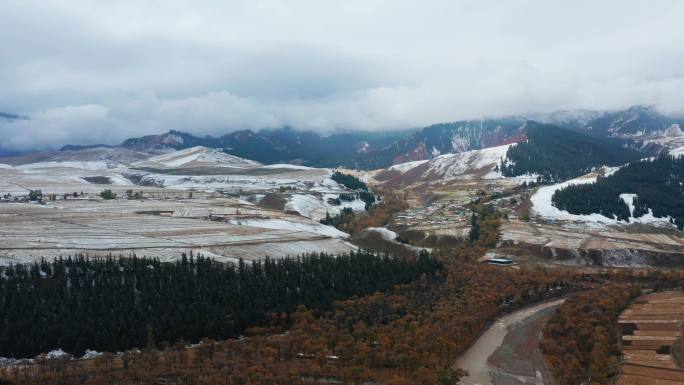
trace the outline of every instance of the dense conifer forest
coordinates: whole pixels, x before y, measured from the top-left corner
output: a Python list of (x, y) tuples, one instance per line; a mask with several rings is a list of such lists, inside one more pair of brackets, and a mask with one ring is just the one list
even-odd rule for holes
[(641, 154), (634, 150), (621, 147), (619, 143), (604, 139), (593, 137), (557, 126), (528, 122), (526, 132), (527, 140), (509, 148), (506, 156), (507, 160), (499, 165), (502, 174), (509, 177), (527, 174), (539, 174), (541, 182), (548, 183), (557, 182), (579, 176), (591, 171), (593, 167), (605, 165), (612, 166), (620, 165), (642, 158)]
[(620, 169), (611, 176), (598, 178), (594, 184), (571, 185), (555, 192), (552, 198), (553, 204), (557, 207), (575, 214), (585, 214), (598, 213), (610, 218), (616, 217), (621, 220), (629, 221), (630, 211), (628, 204), (619, 197), (622, 193), (637, 194), (632, 203), (635, 211), (630, 216), (637, 218), (647, 214), (650, 209), (655, 217), (671, 217), (671, 222), (675, 224), (679, 230), (684, 229), (684, 157), (676, 158), (667, 154), (663, 154), (654, 159), (636, 162)]
[(87, 348), (102, 351), (117, 351), (164, 342), (174, 343), (179, 340), (196, 342), (205, 337), (223, 339), (241, 334), (246, 328), (267, 324), (289, 327), (289, 316), (300, 304), (317, 312), (330, 309), (333, 301), (390, 289), (396, 285), (412, 281), (424, 274), (433, 275), (441, 266), (431, 255), (424, 253), (409, 261), (361, 252), (336, 257), (324, 254), (313, 254), (300, 257), (239, 264), (222, 264), (203, 257), (185, 257), (174, 263), (163, 263), (156, 259), (138, 258), (110, 258), (94, 260), (82, 256), (28, 265), (17, 265), (1, 270), (0, 278), (0, 356), (27, 357), (59, 348), (80, 357)]
[(331, 179), (340, 184), (352, 190), (361, 190), (366, 191), (368, 190), (367, 185), (358, 178), (352, 175), (346, 174), (336, 171), (331, 177)]

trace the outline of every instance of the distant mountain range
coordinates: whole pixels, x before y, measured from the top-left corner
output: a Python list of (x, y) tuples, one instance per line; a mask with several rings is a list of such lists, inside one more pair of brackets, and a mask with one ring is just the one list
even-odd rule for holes
[[(410, 161), (431, 159), (441, 154), (462, 152), (526, 140), (525, 123), (531, 120), (563, 127), (599, 138), (611, 138), (623, 146), (643, 150), (649, 155), (656, 154), (663, 146), (652, 137), (662, 134), (674, 125), (684, 126), (684, 119), (663, 115), (651, 107), (637, 106), (625, 110), (608, 112), (582, 111), (562, 111), (549, 114), (492, 119), (462, 121), (436, 124), (420, 129), (380, 132), (366, 132), (360, 131), (324, 136), (314, 132), (304, 132), (290, 128), (272, 129), (256, 131), (242, 130), (217, 137), (207, 136), (198, 136), (175, 130), (162, 134), (127, 139), (117, 146), (101, 145), (88, 146), (70, 145), (64, 146), (61, 151), (74, 151), (98, 148), (120, 148), (141, 153), (155, 154), (198, 146), (223, 149), (226, 153), (266, 164), (277, 163), (290, 163), (316, 167), (333, 167), (342, 166), (361, 169), (375, 169)], [(0, 118), (17, 119), (22, 117), (4, 113)]]
[(582, 130), (594, 136), (607, 137), (636, 137), (658, 133), (662, 133), (674, 124), (678, 124), (684, 127), (684, 118), (664, 115), (652, 107), (640, 106), (635, 106), (625, 110), (599, 113), (595, 112), (588, 112), (581, 114), (565, 116), (561, 113), (551, 114), (548, 122), (568, 128)]
[(158, 151), (166, 149), (181, 149), (199, 146), (224, 149), (226, 153), (267, 164), (274, 163), (288, 163), (322, 167), (335, 167), (341, 165), (352, 167), (361, 167), (365, 156), (380, 150), (411, 133), (407, 131), (379, 132), (381, 133), (365, 132), (342, 133), (325, 136), (312, 132), (301, 132), (290, 128), (274, 129), (255, 132), (248, 130), (234, 132), (218, 137), (198, 137), (190, 134), (172, 130), (164, 134), (127, 139), (120, 146), (137, 151)]

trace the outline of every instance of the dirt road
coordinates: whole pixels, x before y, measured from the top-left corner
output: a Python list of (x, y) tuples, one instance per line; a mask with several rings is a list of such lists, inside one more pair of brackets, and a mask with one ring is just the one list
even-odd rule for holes
[(470, 375), (462, 379), (460, 383), (464, 385), (537, 385), (550, 384), (543, 370), (543, 364), (537, 349), (540, 329), (556, 308), (565, 300), (560, 299), (524, 308), (499, 319), (456, 361), (455, 366), (467, 370)]

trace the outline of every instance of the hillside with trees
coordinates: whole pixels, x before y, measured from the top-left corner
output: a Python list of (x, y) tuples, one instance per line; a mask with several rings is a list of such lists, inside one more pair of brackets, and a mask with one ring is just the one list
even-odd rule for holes
[(538, 174), (541, 183), (550, 183), (562, 181), (588, 173), (592, 168), (605, 165), (610, 166), (616, 166), (640, 159), (642, 155), (634, 150), (622, 147), (618, 141), (592, 137), (579, 132), (552, 125), (548, 125), (531, 122), (527, 122), (526, 132), (527, 140), (510, 147), (507, 152), (506, 157), (498, 167), (504, 176), (510, 177), (528, 174)]
[(360, 190), (367, 191), (368, 189), (367, 185), (357, 177), (347, 174), (342, 173), (338, 171), (336, 171), (332, 174), (331, 179), (339, 184), (344, 186), (352, 190)]
[[(615, 217), (620, 220), (629, 221), (630, 217), (638, 218), (650, 212), (656, 217), (661, 218), (670, 217), (670, 221), (680, 230), (684, 230), (684, 157), (676, 158), (667, 154), (662, 154), (654, 159), (639, 161), (623, 167), (608, 177), (599, 177), (595, 183), (591, 184), (571, 185), (556, 191), (551, 199), (555, 206), (574, 214), (586, 214), (597, 213), (610, 218)], [(632, 214), (626, 201), (620, 198), (620, 194), (636, 194), (632, 202), (634, 209)]]
[(390, 290), (352, 298), (334, 303), (330, 312), (315, 313), (301, 306), (292, 316), (292, 327), (285, 333), (276, 329), (251, 329), (245, 338), (216, 341), (206, 340), (196, 348), (186, 349), (181, 345), (170, 345), (161, 350), (150, 348), (116, 357), (110, 354), (89, 362), (52, 360), (20, 371), (10, 371), (0, 376), (17, 384), (43, 383), (48, 384), (82, 383), (86, 384), (115, 383), (154, 383), (160, 379), (182, 383), (213, 384), (271, 384), (280, 385), (309, 384), (316, 378), (349, 384), (357, 384), (369, 381), (391, 385), (430, 384), (456, 385), (461, 373), (451, 367), (453, 360), (488, 326), (488, 322), (505, 312), (573, 289), (581, 280), (572, 281), (579, 277), (571, 273), (540, 269), (507, 270), (482, 264), (454, 263), (433, 276), (425, 275), (411, 283), (396, 286)]
[(571, 385), (583, 383), (602, 384), (609, 384), (618, 371), (617, 364), (620, 359), (620, 350), (618, 344), (618, 325), (617, 320), (620, 314), (640, 293), (639, 287), (620, 284), (613, 284), (575, 295), (564, 302), (543, 328), (544, 339), (539, 343), (553, 376), (559, 385)]
[(102, 351), (119, 351), (161, 342), (173, 343), (179, 340), (197, 342), (203, 338), (223, 339), (240, 335), (246, 328), (272, 323), (285, 327), (289, 325), (289, 315), (302, 305), (319, 313), (331, 308), (333, 301), (390, 289), (396, 285), (412, 281), (423, 275), (432, 276), (442, 266), (430, 255), (424, 252), (412, 259), (400, 259), (360, 252), (347, 255), (312, 254), (300, 257), (232, 264), (222, 264), (203, 257), (184, 257), (175, 263), (163, 263), (156, 259), (138, 258), (110, 258), (99, 260), (78, 257), (38, 263), (29, 266), (19, 265), (8, 267), (0, 275), (0, 357), (27, 357), (60, 348), (79, 357), (87, 348)]

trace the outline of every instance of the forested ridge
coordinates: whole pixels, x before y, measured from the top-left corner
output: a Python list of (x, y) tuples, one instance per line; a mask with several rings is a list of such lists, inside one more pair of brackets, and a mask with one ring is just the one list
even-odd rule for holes
[(290, 314), (301, 304), (320, 313), (331, 308), (333, 301), (390, 289), (395, 285), (412, 281), (424, 274), (433, 275), (441, 266), (430, 254), (422, 253), (414, 259), (399, 259), (362, 252), (354, 252), (347, 255), (312, 254), (299, 257), (234, 264), (222, 264), (201, 256), (183, 258), (173, 263), (163, 263), (156, 259), (140, 258), (110, 258), (94, 260), (82, 256), (7, 268), (0, 272), (0, 357), (27, 357), (60, 348), (79, 357), (87, 349), (106, 351), (119, 351), (144, 346), (151, 341), (173, 343), (179, 340), (196, 342), (203, 338), (223, 339), (236, 336), (249, 327), (271, 324), (288, 327)]
[(133, 352), (116, 358), (109, 354), (99, 358), (92, 364), (54, 360), (30, 367), (24, 371), (6, 372), (4, 377), (17, 384), (31, 384), (38, 380), (47, 384), (73, 383), (94, 384), (121, 383), (153, 383), (160, 378), (175, 379), (184, 384), (279, 385), (310, 384), (314, 378), (328, 379), (347, 384), (357, 384), (370, 381), (389, 385), (432, 384), (456, 385), (460, 373), (450, 368), (453, 361), (481, 332), (491, 320), (507, 311), (572, 290), (582, 284), (574, 273), (536, 269), (508, 270), (477, 263), (466, 262), (450, 264), (433, 276), (425, 275), (412, 282), (386, 291), (335, 302), (331, 310), (318, 316), (301, 306), (293, 317), (293, 326), (285, 333), (259, 332), (240, 340), (207, 341), (196, 348), (188, 349), (171, 346), (162, 351), (146, 349), (138, 353)]
[(527, 174), (538, 174), (542, 183), (550, 183), (570, 179), (590, 172), (593, 167), (605, 165), (612, 166), (620, 165), (642, 158), (641, 154), (635, 150), (621, 147), (619, 143), (604, 139), (589, 136), (579, 132), (552, 125), (541, 124), (534, 122), (527, 122), (526, 132), (527, 140), (510, 147), (507, 152), (505, 161), (500, 164), (499, 168), (504, 176), (512, 177)]
[[(680, 230), (684, 230), (684, 157), (675, 157), (663, 154), (654, 159), (638, 161), (621, 168), (613, 174), (607, 177), (599, 177), (595, 183), (591, 184), (571, 185), (556, 191), (552, 197), (552, 202), (556, 207), (574, 214), (585, 214), (598, 213), (609, 218), (615, 217), (620, 220), (629, 221), (630, 216), (637, 218), (647, 214), (650, 209), (655, 217), (671, 217), (671, 221)], [(630, 213), (630, 209), (628, 205), (619, 195), (628, 193), (637, 195), (633, 200), (634, 213)]]

